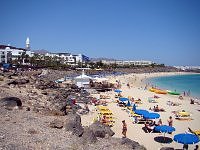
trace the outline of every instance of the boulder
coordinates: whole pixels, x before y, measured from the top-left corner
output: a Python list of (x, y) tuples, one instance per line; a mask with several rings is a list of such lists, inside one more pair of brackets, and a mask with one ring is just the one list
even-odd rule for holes
[(78, 86), (74, 84), (72, 84), (71, 87), (71, 89), (78, 89)]
[(14, 85), (18, 85), (25, 84), (29, 83), (29, 79), (28, 79), (22, 78), (24, 79), (19, 79), (13, 80), (7, 83), (9, 85), (13, 84)]
[(45, 79), (39, 79), (41, 80), (37, 80), (36, 85), (35, 83), (36, 88), (44, 90), (47, 89), (52, 89), (50, 88), (54, 89), (58, 88), (57, 84), (53, 81), (52, 81)]
[(121, 143), (122, 145), (126, 145), (130, 147), (132, 148), (130, 149), (141, 150), (145, 150), (147, 149), (139, 144), (139, 143), (127, 138), (123, 138), (121, 139)]
[(17, 107), (21, 107), (22, 106), (22, 102), (19, 98), (15, 97), (4, 97), (6, 98), (2, 98), (0, 101), (0, 106), (5, 107), (7, 109), (12, 109)]
[(113, 136), (115, 133), (111, 130), (109, 126), (104, 125), (101, 123), (97, 121), (97, 122), (94, 123), (89, 126), (90, 130), (92, 130), (97, 138), (98, 137), (104, 138), (107, 133), (109, 136)]
[(72, 133), (73, 134), (80, 137), (81, 136), (82, 136), (84, 130), (81, 124), (81, 117), (79, 115), (75, 114), (70, 114), (66, 116), (65, 124), (64, 127), (65, 125), (65, 130), (67, 131), (71, 131)]
[(29, 134), (37, 134), (39, 132), (33, 128), (31, 128), (26, 132)]
[(42, 91), (41, 94), (46, 95), (48, 94), (47, 91)]
[(84, 132), (82, 136), (83, 143), (94, 143), (98, 140), (97, 139), (95, 135), (94, 132), (87, 127), (85, 129), (84, 127)]
[(52, 128), (56, 128), (60, 129), (63, 128), (64, 122), (57, 119), (56, 119), (51, 122), (50, 123), (50, 127)]

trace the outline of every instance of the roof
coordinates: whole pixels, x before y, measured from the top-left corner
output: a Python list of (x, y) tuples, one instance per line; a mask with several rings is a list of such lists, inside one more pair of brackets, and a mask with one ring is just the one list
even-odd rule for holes
[(6, 49), (6, 47), (9, 47), (11, 49), (16, 49), (23, 50), (27, 50), (23, 48), (19, 48), (12, 46), (4, 45), (0, 45), (0, 49)]

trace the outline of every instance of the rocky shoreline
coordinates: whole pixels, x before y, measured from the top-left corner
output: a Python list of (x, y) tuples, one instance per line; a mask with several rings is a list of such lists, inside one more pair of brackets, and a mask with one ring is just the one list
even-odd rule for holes
[(76, 99), (76, 103), (90, 103), (91, 99), (90, 95), (85, 91), (72, 84), (66, 84), (61, 86), (53, 81), (66, 75), (66, 72), (47, 70), (46, 74), (45, 72), (40, 70), (36, 71), (12, 72), (1, 73), (0, 90), (0, 107), (1, 105), (0, 114), (0, 118), (1, 122), (0, 127), (0, 149), (21, 149), (19, 150), (27, 149), (68, 149), (72, 150), (77, 149), (91, 149), (89, 150), (98, 149), (137, 149), (142, 150), (146, 149), (138, 143), (126, 138), (119, 139), (117, 138), (113, 138), (114, 132), (109, 127), (105, 126), (98, 122), (94, 123), (88, 127), (82, 126), (80, 117), (77, 112), (83, 109), (78, 105), (73, 105), (73, 99)]

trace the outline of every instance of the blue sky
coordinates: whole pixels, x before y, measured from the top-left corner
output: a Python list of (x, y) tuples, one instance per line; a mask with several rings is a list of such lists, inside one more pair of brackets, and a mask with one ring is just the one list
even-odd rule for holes
[(0, 44), (10, 44), (17, 47), (25, 47), (25, 40), (29, 35), (32, 49), (45, 49), (54, 52), (69, 52), (77, 54), (82, 53), (90, 57), (103, 57), (130, 60), (150, 60), (168, 65), (200, 65), (200, 0), (17, 0), (0, 0), (1, 9), (0, 10)]

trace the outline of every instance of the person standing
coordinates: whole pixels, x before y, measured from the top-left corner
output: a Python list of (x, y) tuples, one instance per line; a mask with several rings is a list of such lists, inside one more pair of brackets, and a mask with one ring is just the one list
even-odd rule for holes
[(159, 126), (163, 125), (162, 124), (162, 120), (160, 118), (157, 124)]
[(171, 115), (168, 120), (168, 124), (169, 126), (173, 126), (173, 120)]
[(124, 138), (126, 138), (127, 129), (127, 125), (124, 119), (122, 122), (122, 133)]

